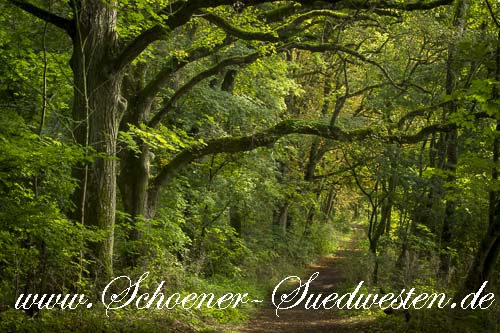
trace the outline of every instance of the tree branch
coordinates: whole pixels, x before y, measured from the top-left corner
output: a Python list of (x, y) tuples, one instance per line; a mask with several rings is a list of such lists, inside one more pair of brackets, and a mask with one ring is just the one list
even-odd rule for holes
[[(124, 68), (143, 52), (150, 44), (162, 38), (162, 36), (178, 27), (182, 26), (190, 20), (192, 16), (198, 9), (216, 7), (224, 5), (232, 5), (234, 1), (230, 0), (179, 0), (166, 7), (161, 13), (169, 16), (160, 24), (156, 25), (140, 34), (123, 49), (114, 62), (114, 71), (119, 72)], [(254, 0), (253, 3), (257, 4), (265, 1)]]
[[(227, 5), (233, 5), (235, 0), (180, 0), (175, 2), (167, 9), (163, 10), (164, 13), (169, 14), (162, 24), (156, 25), (140, 34), (131, 42), (124, 49), (117, 57), (114, 63), (114, 72), (120, 71), (135, 59), (140, 54), (153, 42), (159, 39), (166, 33), (188, 22), (196, 11), (205, 8), (212, 8)], [(346, 1), (331, 0), (324, 1), (324, 5), (317, 7), (317, 9), (347, 9), (360, 10), (364, 9), (376, 12), (381, 10), (394, 9), (407, 11), (418, 10), (425, 10), (452, 3), (454, 0), (418, 1), (414, 1), (406, 3), (395, 3), (391, 0), (387, 0), (383, 1), (379, 0), (370, 1), (364, 0), (352, 0)], [(253, 6), (264, 3), (275, 2), (271, 0), (248, 0), (244, 2), (246, 6)], [(310, 1), (306, 0), (299, 1), (303, 6), (310, 5)], [(260, 38), (267, 38), (264, 33)], [(11, 1), (19, 1), (17, 0), (8, 0)]]
[(432, 111), (440, 107), (442, 107), (448, 104), (450, 102), (448, 101), (444, 101), (446, 102), (442, 102), (432, 105), (428, 106), (409, 112), (406, 114), (398, 121), (397, 126), (398, 128), (402, 128), (405, 123), (406, 122), (416, 117), (425, 115), (427, 112)]
[(297, 25), (303, 22), (308, 19), (321, 16), (328, 17), (339, 20), (354, 21), (363, 20), (376, 21), (372, 16), (366, 15), (356, 13), (355, 15), (350, 15), (349, 13), (345, 13), (337, 11), (326, 9), (313, 9), (297, 16), (289, 25)]
[(143, 52), (149, 45), (155, 41), (159, 40), (167, 31), (167, 29), (160, 25), (156, 25), (142, 33), (131, 42), (121, 53), (114, 62), (114, 72), (119, 72), (123, 69)]
[[(347, 167), (349, 168), (345, 168), (334, 171), (324, 174), (318, 175), (314, 175), (313, 178), (314, 180), (318, 180), (327, 178), (338, 175), (342, 174), (348, 171), (351, 171), (351, 168)], [(361, 163), (358, 163), (354, 165), (353, 168), (357, 167), (361, 165)]]
[(154, 98), (164, 85), (168, 83), (171, 75), (193, 61), (200, 59), (209, 55), (215, 50), (223, 46), (223, 44), (216, 46), (216, 49), (206, 46), (201, 46), (187, 50), (187, 56), (180, 57), (176, 55), (172, 55), (167, 61), (165, 65), (152, 81), (147, 84), (137, 95), (138, 99), (145, 101)]
[(306, 20), (310, 19), (310, 18), (323, 16), (341, 20), (351, 21), (358, 20), (370, 20), (375, 21), (374, 19), (366, 15), (348, 15), (348, 14), (325, 9), (317, 9), (315, 10), (311, 10), (301, 14), (285, 25), (281, 26), (274, 32), (251, 31), (245, 30), (231, 24), (223, 18), (212, 13), (206, 12), (201, 12), (201, 17), (220, 28), (228, 34), (245, 40), (255, 40), (271, 42), (276, 42), (283, 41), (284, 38), (288, 38), (294, 34), (287, 33)]
[(266, 32), (258, 31), (247, 31), (240, 28), (232, 25), (223, 18), (208, 12), (203, 12), (201, 16), (202, 18), (215, 25), (221, 29), (228, 34), (245, 40), (255, 40), (271, 42), (278, 42), (280, 39), (277, 33)]
[(288, 48), (294, 48), (299, 49), (308, 50), (312, 52), (323, 52), (327, 51), (342, 52), (353, 56), (365, 62), (373, 65), (377, 67), (389, 81), (393, 86), (399, 89), (402, 89), (391, 77), (387, 71), (381, 65), (358, 52), (338, 44), (332, 43), (319, 44), (305, 43), (292, 43), (287, 45)]
[(61, 17), (27, 2), (19, 0), (6, 0), (11, 4), (23, 10), (44, 21), (54, 25), (66, 31), (72, 37), (74, 34), (74, 21), (72, 20)]
[(412, 11), (417, 10), (427, 10), (453, 3), (453, 0), (422, 1), (418, 0), (404, 3), (387, 0), (384, 1), (380, 0), (371, 1), (367, 0), (360, 0), (340, 1), (336, 0), (317, 2), (304, 0), (302, 1), (294, 1), (302, 4), (302, 6), (297, 6), (295, 3), (287, 4), (264, 13), (263, 16), (268, 22), (273, 22), (283, 20), (285, 17), (303, 12), (306, 10), (317, 9), (323, 9), (340, 10), (345, 9), (358, 10), (365, 10), (374, 13), (378, 15), (398, 17), (398, 15), (388, 10)]
[(488, 0), (486, 0), (486, 3), (490, 14), (496, 26), (496, 27), (500, 29), (500, 23), (497, 19), (494, 12), (493, 11), (492, 7)]
[(210, 154), (223, 153), (232, 153), (250, 151), (259, 147), (272, 147), (277, 140), (284, 136), (292, 134), (298, 134), (313, 135), (338, 141), (347, 142), (366, 140), (375, 136), (379, 136), (383, 141), (390, 142), (397, 142), (403, 144), (412, 144), (420, 141), (432, 133), (439, 132), (447, 132), (455, 128), (455, 125), (447, 124), (443, 125), (439, 124), (426, 127), (421, 130), (416, 134), (404, 136), (390, 135), (386, 137), (378, 135), (374, 129), (370, 128), (359, 129), (347, 132), (337, 127), (330, 128), (329, 124), (316, 122), (308, 122), (300, 120), (285, 120), (268, 129), (250, 136), (234, 137), (226, 137), (209, 140), (208, 142), (197, 144), (187, 148), (174, 157), (168, 164), (164, 166), (153, 181), (152, 194), (157, 195), (161, 187), (167, 184), (177, 173), (184, 166), (199, 158)]
[(222, 69), (228, 66), (233, 65), (239, 65), (253, 62), (259, 57), (260, 53), (259, 52), (255, 52), (245, 56), (238, 56), (230, 58), (223, 60), (214, 66), (198, 74), (192, 78), (185, 84), (177, 90), (174, 94), (165, 104), (155, 115), (151, 120), (148, 125), (149, 127), (156, 128), (165, 117), (172, 108), (177, 101), (184, 95), (193, 87), (202, 80), (218, 73)]
[[(410, 1), (400, 2), (402, 1), (384, 0), (375, 0), (371, 1), (363, 0), (339, 1), (332, 0), (333, 3), (336, 9), (378, 10), (389, 9), (400, 10), (405, 11), (428, 10), (438, 7), (446, 5), (452, 4), (454, 0), (446, 0), (424, 1), (420, 0)], [(302, 3), (306, 3), (309, 1), (299, 1)]]
[(407, 11), (422, 10), (427, 10), (435, 8), (446, 5), (452, 4), (454, 0), (447, 0), (425, 1), (421, 1), (419, 0), (407, 3), (397, 3), (390, 0), (385, 2), (387, 5), (383, 8), (390, 9), (398, 9)]
[(347, 98), (350, 98), (355, 97), (361, 95), (363, 95), (365, 92), (376, 89), (381, 88), (389, 84), (390, 83), (377, 83), (379, 84), (374, 84), (363, 88), (354, 92), (347, 94), (346, 95)]
[(415, 134), (411, 135), (403, 135), (405, 136), (393, 135), (389, 136), (385, 139), (389, 142), (403, 144), (414, 144), (420, 142), (424, 139), (429, 135), (433, 133), (442, 132), (449, 132), (453, 130), (457, 129), (457, 125), (453, 124), (436, 124), (425, 127)]
[[(200, 5), (200, 1), (195, 1), (181, 0), (173, 3), (168, 8), (171, 13), (161, 24), (156, 25), (140, 34), (127, 46), (124, 49), (116, 59), (114, 67), (114, 72), (119, 72), (124, 68), (143, 52), (151, 43), (160, 39), (168, 32), (188, 22), (194, 12)], [(166, 9), (163, 12), (168, 13)]]

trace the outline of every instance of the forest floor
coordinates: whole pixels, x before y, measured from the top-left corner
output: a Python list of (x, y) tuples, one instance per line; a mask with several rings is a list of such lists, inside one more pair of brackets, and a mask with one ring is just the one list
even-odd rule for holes
[[(277, 318), (276, 309), (271, 302), (271, 295), (266, 300), (266, 304), (260, 309), (254, 315), (238, 332), (245, 333), (267, 332), (271, 333), (288, 332), (322, 333), (343, 332), (375, 332), (374, 328), (371, 324), (372, 320), (366, 316), (354, 316), (349, 309), (344, 311), (333, 308), (329, 310), (321, 309), (305, 309), (303, 303), (291, 309), (281, 310)], [(312, 273), (319, 272), (319, 274), (311, 284), (308, 295), (321, 293), (327, 295), (334, 292), (343, 293), (345, 284), (349, 282), (346, 277), (346, 270), (349, 269), (350, 259), (356, 254), (359, 240), (364, 231), (355, 225), (353, 235), (350, 239), (339, 246), (334, 255), (322, 258), (315, 264), (309, 266), (302, 280), (303, 282), (308, 280)]]

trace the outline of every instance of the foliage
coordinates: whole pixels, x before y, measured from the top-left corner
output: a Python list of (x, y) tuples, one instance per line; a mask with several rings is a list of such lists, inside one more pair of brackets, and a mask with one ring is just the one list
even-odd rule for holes
[(23, 119), (14, 113), (3, 111), (0, 116), (0, 139), (2, 147), (0, 181), (1, 196), (0, 203), (1, 208), (0, 217), (1, 232), (0, 241), (2, 249), (1, 257), (2, 273), (0, 294), (2, 304), (11, 304), (20, 293), (31, 292), (40, 288), (56, 292), (66, 290), (75, 284), (76, 279), (83, 268), (79, 252), (84, 250), (84, 239), (89, 236), (86, 230), (68, 219), (64, 213), (73, 209), (69, 198), (76, 184), (70, 175), (71, 167), (84, 156), (80, 148), (60, 142), (50, 138), (41, 138), (30, 131), (24, 123)]
[[(104, 323), (103, 331), (161, 331), (163, 325), (188, 332), (246, 320), (254, 308), (193, 310), (168, 313), (122, 310), (107, 321), (101, 309), (69, 313), (43, 311), (36, 319), (9, 308), (20, 293), (39, 292), (95, 291), (113, 274), (136, 276), (149, 270), (151, 281), (166, 281), (167, 292), (249, 292), (261, 298), (286, 274), (299, 274), (307, 264), (335, 249), (337, 237), (354, 221), (367, 237), (359, 242), (353, 265), (344, 269), (351, 280), (366, 280), (371, 288), (395, 289), (417, 284), (422, 290), (460, 291), (482, 276), (498, 277), (496, 261), (477, 263), (498, 256), (500, 213), (494, 208), (500, 204), (498, 166), (500, 153), (499, 132), (500, 49), (498, 45), (498, 4), (457, 0), (454, 6), (441, 6), (444, 1), (292, 2), (266, 1), (255, 4), (246, 2), (129, 0), (106, 4), (93, 0), (63, 2), (11, 0), (0, 4), (0, 242), (0, 330), (15, 331), (97, 330), (96, 323)], [(388, 326), (418, 331), (454, 328), (447, 314), (423, 311), (410, 326), (396, 319), (385, 320)], [(494, 310), (488, 314), (472, 313), (463, 320), (471, 330), (495, 327)], [(311, 136), (292, 127), (284, 133), (269, 130), (285, 121), (299, 121)], [(431, 318), (438, 318), (431, 326), (424, 323)]]

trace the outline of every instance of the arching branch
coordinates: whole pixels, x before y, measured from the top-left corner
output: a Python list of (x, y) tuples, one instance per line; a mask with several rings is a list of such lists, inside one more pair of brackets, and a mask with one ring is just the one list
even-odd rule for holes
[(385, 68), (378, 63), (370, 59), (364, 55), (356, 51), (335, 43), (316, 44), (312, 43), (292, 43), (288, 45), (288, 48), (295, 48), (299, 49), (308, 50), (312, 52), (322, 52), (329, 51), (340, 52), (348, 54), (357, 58), (378, 68), (392, 85), (399, 89), (403, 89), (394, 81)]
[(223, 60), (214, 66), (198, 74), (192, 78), (185, 84), (177, 90), (174, 94), (165, 104), (155, 115), (147, 125), (154, 128), (158, 126), (172, 108), (177, 101), (183, 96), (193, 87), (202, 80), (218, 73), (222, 69), (231, 65), (239, 65), (253, 62), (260, 56), (259, 52), (255, 52), (245, 56), (238, 56), (230, 58)]
[[(227, 5), (233, 5), (235, 0), (180, 0), (173, 3), (167, 8), (163, 12), (169, 16), (160, 24), (156, 25), (140, 34), (125, 47), (122, 52), (118, 55), (113, 63), (115, 72), (120, 71), (130, 63), (152, 43), (157, 40), (161, 39), (164, 34), (188, 22), (196, 11), (205, 8), (212, 8)], [(316, 9), (336, 9), (340, 10), (345, 9), (377, 11), (391, 9), (408, 11), (419, 10), (427, 10), (444, 5), (451, 4), (454, 0), (418, 1), (410, 1), (402, 3), (389, 0), (384, 1), (376, 0), (372, 1), (360, 0), (352, 0), (346, 1), (331, 0), (324, 1), (322, 7)], [(253, 6), (264, 3), (270, 3), (275, 1), (269, 0), (248, 0), (244, 2), (246, 6)], [(308, 0), (296, 1), (304, 6), (308, 6), (312, 3)], [(11, 1), (19, 1), (17, 0), (8, 0)]]
[(214, 48), (207, 46), (202, 46), (186, 50), (187, 55), (185, 56), (172, 55), (166, 62), (164, 66), (156, 75), (154, 79), (145, 86), (143, 90), (138, 93), (138, 99), (145, 100), (154, 98), (164, 85), (168, 83), (171, 75), (182, 68), (186, 65), (192, 62), (207, 56), (225, 44), (220, 44)]
[(237, 37), (246, 40), (254, 40), (272, 42), (284, 42), (292, 36), (290, 32), (303, 22), (314, 17), (328, 17), (340, 20), (350, 21), (363, 20), (375, 20), (367, 15), (349, 15), (349, 14), (336, 11), (324, 9), (317, 9), (308, 11), (298, 16), (286, 24), (281, 26), (272, 32), (254, 31), (245, 30), (230, 23), (225, 19), (212, 13), (206, 12), (200, 12), (200, 16), (221, 29), (229, 35)]
[(427, 114), (428, 112), (433, 111), (448, 104), (450, 102), (448, 101), (443, 101), (445, 102), (440, 102), (436, 104), (428, 106), (409, 112), (402, 117), (401, 118), (398, 122), (397, 127), (402, 128), (407, 121), (410, 121), (416, 117), (423, 116)]
[(358, 0), (340, 1), (336, 0), (328, 1), (316, 2), (304, 0), (305, 1), (295, 1), (302, 4), (302, 6), (297, 6), (296, 3), (292, 3), (280, 6), (263, 14), (263, 16), (266, 20), (274, 22), (281, 20), (289, 16), (313, 9), (325, 9), (336, 10), (349, 9), (358, 11), (363, 10), (368, 12), (372, 12), (378, 15), (385, 16), (391, 16), (396, 17), (399, 15), (391, 10), (413, 11), (418, 10), (426, 10), (453, 3), (453, 0), (419, 1), (398, 2), (390, 0), (376, 0), (372, 1), (366, 0)]
[[(183, 25), (189, 21), (197, 10), (204, 8), (211, 8), (226, 5), (231, 5), (235, 2), (232, 0), (180, 0), (172, 3), (162, 10), (162, 14), (167, 15), (166, 19), (160, 24), (158, 24), (140, 34), (129, 43), (117, 57), (114, 63), (114, 71), (118, 72), (122, 70), (137, 57), (152, 43), (162, 38), (167, 33)], [(265, 1), (254, 0), (251, 4), (257, 4), (270, 1)]]
[(272, 42), (276, 42), (281, 41), (277, 33), (257, 31), (248, 31), (240, 28), (231, 24), (223, 18), (208, 12), (203, 12), (201, 17), (220, 28), (229, 35), (242, 39), (247, 40), (254, 40)]
[(250, 136), (232, 137), (226, 137), (209, 140), (205, 143), (197, 144), (187, 148), (178, 154), (166, 165), (162, 168), (156, 177), (152, 182), (150, 200), (157, 200), (161, 188), (167, 184), (177, 173), (182, 168), (197, 159), (207, 155), (221, 153), (232, 153), (250, 151), (260, 147), (272, 147), (281, 137), (292, 134), (298, 134), (313, 135), (344, 142), (360, 141), (376, 137), (383, 141), (390, 142), (397, 142), (403, 144), (412, 144), (420, 141), (432, 133), (439, 132), (447, 132), (455, 128), (455, 125), (447, 124), (443, 125), (439, 124), (429, 126), (424, 128), (417, 133), (412, 135), (403, 136), (393, 135), (382, 136), (377, 133), (371, 128), (360, 129), (347, 132), (337, 127), (330, 127), (329, 124), (316, 122), (308, 122), (300, 120), (285, 120), (268, 129)]
[(26, 1), (16, 0), (6, 0), (11, 4), (23, 10), (44, 21), (54, 25), (68, 32), (68, 34), (72, 37), (74, 33), (74, 24), (73, 20), (67, 19), (54, 14), (46, 10), (36, 6)]

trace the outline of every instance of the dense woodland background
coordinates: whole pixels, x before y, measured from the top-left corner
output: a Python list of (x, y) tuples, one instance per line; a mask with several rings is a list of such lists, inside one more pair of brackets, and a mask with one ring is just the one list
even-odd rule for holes
[[(23, 312), (12, 307), (20, 293), (85, 293), (96, 297), (113, 276), (150, 274), (148, 282), (167, 281), (168, 292), (247, 292), (265, 298), (270, 288), (287, 274), (297, 275), (311, 260), (332, 252), (341, 237), (347, 238), (353, 222), (366, 230), (351, 268), (353, 287), (363, 279), (374, 292), (416, 287), (420, 290), (461, 295), (476, 290), (487, 279), (489, 291), (500, 291), (497, 256), (500, 250), (500, 183), (498, 177), (500, 149), (500, 3), (494, 0), (334, 0), (330, 1), (200, 0), (1, 0), (0, 13), (0, 331), (167, 331), (224, 330), (224, 323), (243, 322), (255, 309), (154, 311), (122, 310), (108, 319), (102, 310)], [(362, 313), (389, 330), (491, 332), (498, 330), (498, 305), (485, 312), (414, 311), (411, 322), (376, 312)]]

